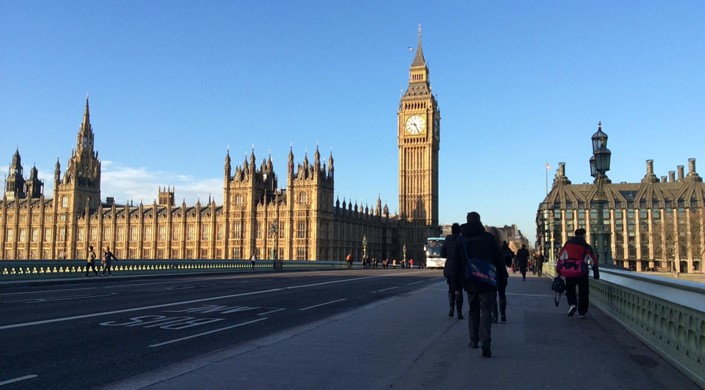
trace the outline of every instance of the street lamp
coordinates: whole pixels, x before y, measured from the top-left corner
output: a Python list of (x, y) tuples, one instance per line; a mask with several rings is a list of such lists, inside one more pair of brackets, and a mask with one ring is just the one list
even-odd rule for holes
[(278, 232), (279, 228), (278, 225), (278, 221), (274, 221), (276, 222), (272, 222), (269, 229), (269, 233), (274, 236), (273, 260), (277, 260), (278, 239)]
[(364, 234), (362, 239), (363, 251), (363, 259), (366, 259), (367, 257), (367, 241), (366, 234)]
[(604, 206), (607, 201), (605, 194), (605, 185), (608, 180), (606, 174), (610, 167), (611, 152), (607, 147), (608, 135), (602, 131), (601, 122), (598, 122), (598, 131), (591, 136), (593, 153), (589, 161), (590, 165), (591, 176), (595, 178), (595, 182), (597, 187), (594, 201), (597, 207), (597, 231), (593, 243), (596, 249), (598, 258), (600, 262), (606, 263), (610, 260), (608, 257), (608, 234), (605, 230), (603, 213), (604, 211)]
[(405, 242), (403, 245), (403, 260), (406, 261), (406, 254), (407, 250)]

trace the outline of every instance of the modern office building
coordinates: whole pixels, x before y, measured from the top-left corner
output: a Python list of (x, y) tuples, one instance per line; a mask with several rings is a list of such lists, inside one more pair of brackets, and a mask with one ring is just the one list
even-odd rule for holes
[[(636, 271), (701, 272), (705, 249), (705, 184), (697, 172), (695, 159), (691, 157), (688, 161), (688, 173), (684, 172), (684, 166), (679, 165), (676, 171), (669, 171), (668, 176), (656, 177), (652, 160), (647, 160), (645, 174), (639, 182), (629, 183), (612, 183), (608, 178), (604, 185), (605, 205), (603, 209), (603, 219), (608, 239), (608, 262)], [(587, 230), (588, 242), (595, 242), (598, 222), (597, 191), (596, 183), (572, 184), (567, 175), (565, 163), (559, 163), (550, 192), (539, 206), (536, 217), (538, 246), (547, 257), (553, 258), (566, 240), (573, 235), (574, 230), (581, 227)]]
[(374, 207), (334, 199), (334, 161), (332, 153), (323, 160), (317, 147), (311, 162), (306, 154), (301, 162), (295, 163), (293, 151), (289, 151), (285, 185), (281, 188), (270, 157), (258, 163), (254, 151), (239, 165), (233, 166), (229, 153), (225, 154), (223, 205), (211, 200), (204, 204), (174, 204), (175, 193), (171, 187), (159, 188), (157, 197), (152, 204), (116, 204), (113, 197), (101, 198), (101, 165), (90, 120), (89, 102), (86, 98), (83, 120), (78, 131), (76, 147), (63, 174), (59, 160), (55, 166), (52, 195), (45, 195), (35, 167), (28, 179), (24, 178), (19, 149), (13, 155), (0, 208), (0, 259), (44, 259), (85, 258), (89, 245), (99, 248), (110, 247), (119, 259), (248, 259), (252, 257), (288, 260), (342, 260), (349, 252), (358, 260), (363, 256), (396, 259), (422, 259), (425, 237), (438, 235), (438, 157), (440, 141), (440, 113), (436, 99), (431, 92), (428, 68), (422, 51), (421, 32), (419, 28), (418, 46), (410, 70), (408, 89), (401, 99), (398, 110), (399, 184), (399, 214), (390, 215), (388, 206), (378, 198)]

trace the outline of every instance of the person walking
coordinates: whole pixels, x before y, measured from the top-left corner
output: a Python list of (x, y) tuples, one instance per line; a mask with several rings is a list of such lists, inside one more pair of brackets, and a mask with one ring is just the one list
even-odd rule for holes
[(537, 252), (535, 259), (535, 263), (536, 271), (538, 278), (542, 277), (542, 268), (545, 261), (545, 258), (541, 252)]
[(255, 253), (253, 253), (250, 259), (251, 263), (251, 270), (254, 270), (255, 268), (257, 258)]
[[(589, 278), (588, 280), (589, 267), (592, 267), (594, 280), (599, 280), (599, 271), (598, 260), (592, 247), (587, 243), (585, 238), (586, 232), (582, 227), (575, 230), (575, 236), (567, 241), (560, 250), (557, 258), (556, 269), (557, 273), (566, 278), (566, 295), (569, 306), (568, 316), (572, 317), (577, 309), (580, 319), (584, 318), (588, 311), (589, 301)], [(576, 297), (576, 286), (578, 291)]]
[(521, 274), (524, 281), (526, 280), (526, 276), (529, 258), (530, 254), (527, 248), (526, 249), (526, 244), (522, 244), (522, 246), (517, 252), (516, 257), (518, 266)]
[(448, 259), (445, 264), (443, 273), (448, 285), (449, 312), (448, 316), (452, 318), (457, 310), (457, 317), (459, 320), (463, 319), (463, 286), (464, 264), (461, 257), (457, 256), (456, 252), (464, 250), (460, 238), (460, 225), (454, 222), (451, 227), (451, 234), (445, 237), (441, 251), (441, 257)]
[(347, 268), (350, 269), (352, 268), (352, 255), (350, 252), (346, 257)]
[[(483, 357), (491, 358), (491, 343), (492, 309), (496, 304), (497, 286), (465, 279), (464, 287), (468, 294), (469, 310), (469, 316), (468, 327), (470, 339), (469, 347), (478, 348), (481, 343)], [(496, 271), (501, 270), (504, 265), (499, 244), (493, 235), (485, 231), (479, 213), (474, 211), (467, 214), (467, 223), (461, 226), (462, 241), (465, 246), (465, 251), (459, 251), (467, 264), (467, 259), (482, 259), (488, 261), (494, 266)], [(497, 272), (497, 279), (500, 279), (500, 272)]]
[(118, 261), (117, 260), (112, 252), (111, 252), (109, 247), (106, 247), (104, 252), (103, 259), (103, 266), (102, 275), (104, 276), (107, 270), (109, 276), (112, 276), (111, 271), (112, 260)]
[(89, 274), (89, 269), (92, 269), (95, 275), (95, 276), (99, 276), (95, 266), (96, 253), (94, 252), (94, 248), (93, 246), (89, 246), (89, 252), (87, 257), (86, 272), (84, 276), (87, 277)]

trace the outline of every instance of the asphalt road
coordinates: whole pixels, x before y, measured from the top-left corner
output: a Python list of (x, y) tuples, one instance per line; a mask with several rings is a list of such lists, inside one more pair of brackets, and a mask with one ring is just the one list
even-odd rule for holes
[[(154, 370), (198, 356), (286, 330), (383, 299), (423, 288), (442, 279), (440, 272), (431, 270), (384, 270), (380, 269), (313, 272), (189, 276), (153, 279), (88, 278), (69, 283), (22, 286), (0, 285), (0, 342), (2, 358), (0, 365), (0, 385), (1, 389), (38, 388), (67, 389), (92, 388)], [(370, 331), (375, 330), (375, 323), (369, 323)]]

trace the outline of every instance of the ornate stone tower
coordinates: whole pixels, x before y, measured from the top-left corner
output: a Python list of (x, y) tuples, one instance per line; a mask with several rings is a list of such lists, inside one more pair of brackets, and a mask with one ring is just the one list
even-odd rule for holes
[(421, 26), (418, 28), (418, 44), (415, 56), (410, 68), (409, 85), (400, 102), (398, 114), (399, 180), (399, 210), (400, 222), (405, 232), (402, 239), (407, 246), (407, 257), (412, 256), (418, 260), (426, 237), (438, 235), (438, 183), (440, 132), (440, 113), (436, 99), (432, 94), (429, 78), (429, 72), (422, 50)]
[(21, 159), (18, 148), (12, 158), (12, 162), (9, 169), (9, 174), (6, 180), (5, 187), (5, 195), (8, 201), (17, 200), (25, 198), (25, 181), (23, 175), (23, 168), (21, 163)]
[(57, 161), (54, 188), (56, 202), (58, 199), (58, 207), (60, 211), (68, 210), (76, 214), (83, 213), (85, 209), (96, 210), (101, 203), (100, 181), (101, 177), (101, 164), (97, 153), (94, 149), (94, 135), (90, 121), (89, 105), (88, 98), (86, 100), (83, 121), (78, 132), (76, 149), (73, 151), (62, 179), (59, 182), (60, 167)]

